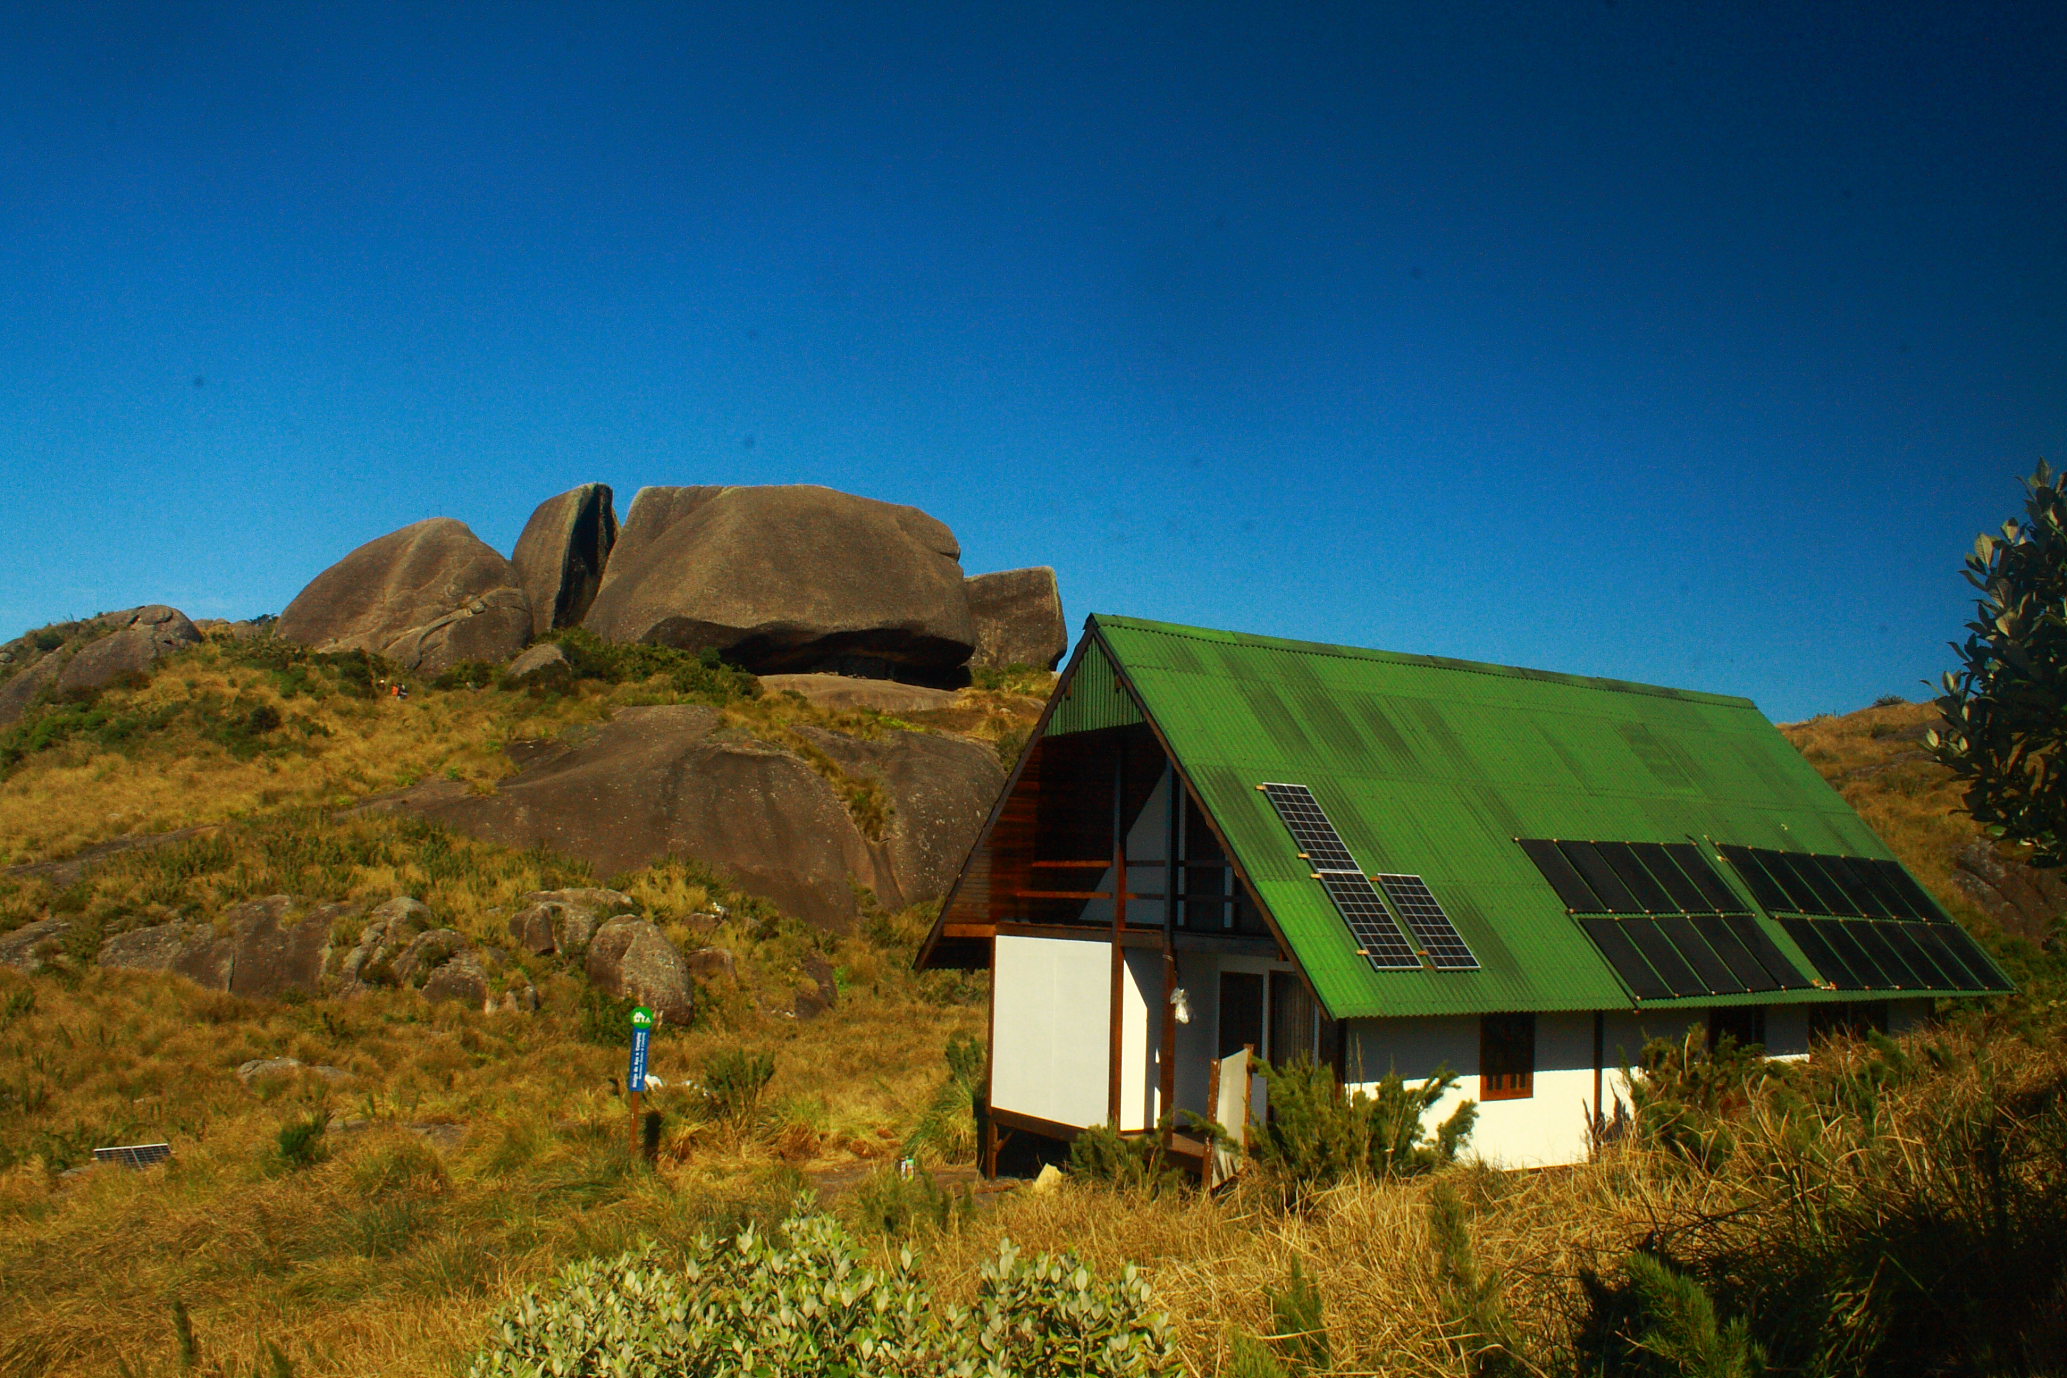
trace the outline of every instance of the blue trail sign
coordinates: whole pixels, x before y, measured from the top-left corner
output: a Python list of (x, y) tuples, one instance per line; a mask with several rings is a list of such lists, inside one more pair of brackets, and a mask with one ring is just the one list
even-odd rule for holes
[(656, 1021), (654, 1011), (641, 1005), (633, 1010), (630, 1017), (632, 1027), (630, 1061), (627, 1079), (627, 1092), (634, 1095), (644, 1092), (651, 1032)]

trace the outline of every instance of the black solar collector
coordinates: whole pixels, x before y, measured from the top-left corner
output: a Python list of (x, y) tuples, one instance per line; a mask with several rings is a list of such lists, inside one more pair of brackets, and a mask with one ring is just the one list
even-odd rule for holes
[(1688, 843), (1666, 843), (1663, 848), (1679, 865), (1682, 871), (1691, 879), (1707, 901), (1707, 907), (1717, 912), (1736, 913), (1746, 912), (1746, 906), (1714, 870), (1698, 847)]
[(1667, 999), (1675, 993), (1655, 972), (1624, 930), (1625, 922), (1608, 917), (1581, 917), (1576, 921), (1638, 1000)]
[(1767, 991), (1779, 989), (1779, 982), (1732, 930), (1723, 915), (1695, 914), (1689, 920), (1707, 943), (1726, 964), (1737, 981), (1746, 989), (1752, 991)]
[(1654, 843), (1633, 843), (1629, 849), (1663, 888), (1668, 897), (1670, 910), (1686, 913), (1708, 912), (1715, 909), (1662, 845)]
[(1814, 984), (1784, 953), (1754, 916), (1740, 913), (1724, 916), (1724, 922), (1729, 929), (1752, 953), (1782, 989), (1806, 989)]
[(1556, 844), (1608, 912), (1628, 914), (1645, 912), (1640, 904), (1594, 845), (1583, 841), (1561, 841)]
[(1655, 919), (1633, 918), (1620, 921), (1621, 927), (1675, 996), (1705, 995), (1711, 992), (1690, 964), (1679, 952)]
[(1631, 893), (1640, 911), (1652, 914), (1677, 912), (1680, 908), (1638, 858), (1630, 844), (1617, 842), (1595, 842), (1593, 846)]
[(1727, 964), (1703, 938), (1689, 918), (1683, 915), (1669, 915), (1658, 918), (1655, 922), (1693, 969), (1704, 985), (1705, 993), (1724, 994), (1745, 994), (1751, 987), (1736, 977)]
[(1517, 840), (1525, 853), (1549, 882), (1569, 911), (1577, 913), (1605, 912), (1606, 908), (1553, 840), (1542, 839)]

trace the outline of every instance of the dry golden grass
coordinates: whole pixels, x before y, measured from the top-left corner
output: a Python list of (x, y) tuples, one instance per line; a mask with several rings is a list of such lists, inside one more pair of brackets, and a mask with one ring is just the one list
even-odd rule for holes
[[(275, 1342), (308, 1374), (445, 1372), (478, 1340), (493, 1304), (577, 1257), (620, 1250), (645, 1237), (681, 1243), (714, 1218), (782, 1214), (806, 1171), (890, 1155), (940, 1085), (945, 1039), (980, 1029), (981, 1007), (925, 999), (926, 984), (900, 972), (811, 1022), (745, 1014), (732, 1029), (668, 1032), (656, 1045), (651, 1069), (668, 1085), (648, 1098), (672, 1125), (657, 1169), (632, 1167), (627, 1110), (615, 1091), (625, 1052), (578, 1038), (571, 977), (547, 985), (548, 1013), (490, 1017), (397, 994), (293, 1006), (244, 1001), (165, 978), (90, 970), (75, 984), (0, 971), (0, 1162), (0, 1374), (171, 1371), (171, 1302), (188, 1306), (208, 1359), (255, 1365)], [(692, 1082), (705, 1056), (722, 1046), (773, 1052), (777, 1069), (762, 1116), (743, 1133), (699, 1127)], [(102, 1168), (65, 1180), (50, 1173), (94, 1145), (160, 1139), (176, 1144), (172, 1165), (139, 1173)], [(318, 1109), (365, 1126), (326, 1133), (327, 1160), (297, 1171), (280, 1160), (281, 1126)], [(278, 1055), (344, 1068), (352, 1079), (333, 1083), (312, 1074), (246, 1088), (234, 1074), (241, 1061)], [(459, 1148), (432, 1147), (407, 1125), (463, 1125)]]

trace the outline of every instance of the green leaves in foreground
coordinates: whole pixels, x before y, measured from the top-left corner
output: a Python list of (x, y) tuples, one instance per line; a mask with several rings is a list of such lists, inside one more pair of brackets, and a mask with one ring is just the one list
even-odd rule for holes
[(468, 1367), (469, 1378), (672, 1378), (678, 1375), (762, 1375), (1004, 1378), (1148, 1378), (1176, 1371), (1164, 1316), (1150, 1312), (1148, 1286), (1130, 1266), (1118, 1281), (1103, 1284), (1070, 1255), (1023, 1258), (1008, 1241), (981, 1271), (976, 1299), (969, 1307), (941, 1307), (925, 1291), (908, 1248), (881, 1270), (859, 1263), (850, 1240), (830, 1216), (796, 1215), (779, 1226), (780, 1242), (750, 1228), (728, 1242), (702, 1238), (682, 1268), (668, 1268), (649, 1250), (571, 1265), (544, 1298), (527, 1297), (499, 1318), (495, 1337)]

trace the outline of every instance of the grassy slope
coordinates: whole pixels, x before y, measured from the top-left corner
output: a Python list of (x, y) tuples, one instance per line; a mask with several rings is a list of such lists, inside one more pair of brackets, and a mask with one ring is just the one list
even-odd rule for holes
[[(680, 1239), (708, 1220), (779, 1211), (804, 1170), (882, 1161), (899, 1149), (942, 1083), (945, 1039), (982, 1030), (973, 986), (907, 975), (901, 963), (920, 916), (903, 914), (836, 945), (848, 992), (833, 1014), (801, 1025), (762, 1010), (803, 936), (774, 923), (721, 933), (748, 955), (740, 988), (718, 992), (715, 1026), (667, 1038), (653, 1068), (671, 1082), (724, 1046), (773, 1051), (778, 1068), (767, 1111), (743, 1132), (702, 1123), (682, 1089), (659, 1093), (669, 1119), (659, 1170), (632, 1171), (612, 1084), (623, 1053), (583, 1041), (574, 979), (540, 969), (547, 1010), (530, 1020), (424, 1007), (408, 997), (263, 1006), (123, 972), (0, 978), (0, 1280), (0, 1374), (171, 1369), (170, 1302), (190, 1306), (205, 1355), (253, 1365), (274, 1341), (311, 1373), (447, 1372), (479, 1337), (486, 1313), (569, 1258), (613, 1250), (636, 1238)], [(273, 888), (417, 894), (469, 924), (488, 924), (509, 895), (560, 876), (551, 858), (388, 834), (392, 821), (323, 824), (307, 807), (442, 769), (485, 780), (502, 770), (500, 742), (595, 716), (638, 691), (621, 686), (557, 702), (500, 693), (419, 693), (409, 703), (279, 700), (283, 715), (320, 713), (328, 735), (248, 761), (209, 740), (201, 718), (104, 750), (79, 742), (19, 767), (0, 789), (0, 806), (45, 829), (17, 858), (37, 861), (127, 830), (246, 816), (217, 834), (215, 859), (123, 858), (66, 895), (19, 885), (0, 896), (3, 927), (56, 900), (115, 923), (154, 904), (167, 913)], [(1344, 1187), (1304, 1214), (1286, 1217), (1248, 1198), (1153, 1200), (1079, 1186), (1013, 1200), (926, 1244), (926, 1270), (943, 1292), (963, 1292), (1002, 1231), (1031, 1248), (1076, 1248), (1104, 1270), (1139, 1261), (1175, 1314), (1193, 1371), (1223, 1372), (1231, 1324), (1268, 1329), (1266, 1292), (1297, 1258), (1327, 1295), (1341, 1370), (1464, 1373), (1426, 1224), (1426, 1185)], [(1525, 1331), (1553, 1344), (1569, 1318), (1576, 1267), (1611, 1259), (1660, 1220), (1697, 1211), (1719, 1188), (1631, 1154), (1572, 1173), (1459, 1177), (1477, 1210), (1477, 1241)], [(1927, 709), (1887, 708), (1790, 727), (1788, 733), (1963, 919), (1977, 917), (1950, 884), (1951, 859), (1973, 832), (1946, 812), (1950, 788), (1907, 738)], [(212, 647), (127, 700), (212, 694), (221, 705), (276, 688)], [(172, 1170), (51, 1179), (84, 1145), (162, 1134), (181, 1144)], [(708, 878), (674, 865), (624, 879), (659, 919), (684, 926), (709, 902)], [(362, 1132), (328, 1134), (329, 1159), (300, 1171), (279, 1160), (277, 1132), (316, 1105), (370, 1121)], [(243, 1088), (232, 1071), (245, 1058), (285, 1054), (350, 1069), (353, 1080)], [(463, 1122), (464, 1146), (430, 1151), (406, 1123)]]

